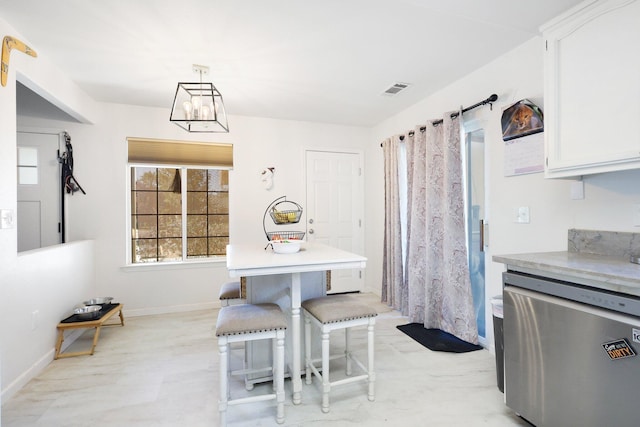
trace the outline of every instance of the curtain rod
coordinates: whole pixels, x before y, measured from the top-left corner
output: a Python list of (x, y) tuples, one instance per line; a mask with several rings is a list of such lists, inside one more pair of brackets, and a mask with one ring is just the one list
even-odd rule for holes
[[(492, 103), (496, 101), (498, 98), (497, 94), (491, 94), (488, 98), (473, 105), (462, 109), (462, 113), (469, 111), (483, 105), (489, 104), (492, 110)], [(443, 119), (432, 121), (432, 126), (436, 126), (443, 123)], [(452, 119), (456, 117), (461, 113), (455, 112), (450, 115)], [(408, 133), (410, 136), (414, 134), (414, 131), (411, 131)], [(426, 130), (426, 127), (421, 127), (420, 130), (422, 131)], [(404, 135), (400, 136), (400, 140), (404, 140)], [(382, 143), (380, 145), (382, 148)]]

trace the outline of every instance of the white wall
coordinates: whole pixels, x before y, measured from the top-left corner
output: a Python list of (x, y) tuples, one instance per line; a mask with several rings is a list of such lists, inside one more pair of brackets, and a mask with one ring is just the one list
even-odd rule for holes
[(3, 353), (2, 354), (3, 400), (18, 390), (53, 359), (56, 336), (56, 326), (60, 320), (70, 315), (72, 307), (95, 294), (94, 241), (80, 241), (55, 247), (49, 247), (21, 253), (13, 269), (3, 270), (3, 282), (2, 299), (8, 303), (3, 305), (0, 326)]
[[(0, 230), (0, 351), (2, 400), (6, 399), (48, 363), (52, 359), (55, 336), (55, 324), (69, 313), (75, 304), (94, 292), (95, 280), (93, 242), (85, 242), (59, 246), (17, 255), (17, 234), (15, 225), (11, 228)], [(16, 187), (16, 79), (17, 75), (34, 90), (51, 100), (55, 96), (55, 102), (75, 117), (87, 121), (94, 120), (96, 111), (96, 103), (89, 98), (48, 61), (46, 55), (40, 54), (36, 59), (15, 50), (11, 53), (7, 85), (0, 88), (0, 209), (9, 210), (15, 216), (17, 206)], [(0, 34), (16, 37), (28, 44), (29, 40), (25, 39), (7, 23), (0, 18)]]
[[(477, 120), (485, 123), (485, 148), (488, 152), (486, 165), (487, 175), (489, 238), (488, 263), (486, 271), (487, 342), (493, 343), (492, 317), (488, 300), (501, 292), (501, 276), (504, 266), (490, 261), (493, 254), (567, 250), (567, 229), (576, 228), (638, 232), (638, 228), (632, 225), (631, 206), (640, 202), (640, 170), (585, 177), (585, 200), (570, 200), (570, 180), (546, 180), (541, 173), (511, 177), (503, 177), (504, 143), (501, 138), (500, 121), (502, 110), (518, 100), (527, 98), (543, 108), (543, 69), (542, 38), (536, 37), (518, 48), (373, 128), (373, 139), (369, 144), (366, 161), (368, 169), (366, 194), (369, 230), (369, 234), (379, 235), (372, 230), (383, 230), (383, 160), (379, 142), (392, 135), (405, 133), (430, 119), (441, 118), (445, 112), (456, 110), (461, 106), (472, 105), (494, 93), (500, 97), (491, 110), (486, 105), (464, 115), (466, 120)], [(382, 239), (381, 234), (379, 239), (368, 247), (369, 265), (382, 264)], [(513, 207), (529, 206), (531, 218), (530, 224), (514, 223)], [(381, 270), (368, 270), (370, 283), (381, 283)]]

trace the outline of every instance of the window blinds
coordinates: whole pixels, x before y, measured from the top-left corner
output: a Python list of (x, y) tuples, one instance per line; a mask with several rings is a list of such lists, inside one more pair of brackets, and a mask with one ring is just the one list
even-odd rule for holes
[(232, 144), (153, 139), (143, 138), (127, 138), (128, 146), (128, 163), (133, 164), (151, 164), (210, 167), (233, 169), (233, 148)]

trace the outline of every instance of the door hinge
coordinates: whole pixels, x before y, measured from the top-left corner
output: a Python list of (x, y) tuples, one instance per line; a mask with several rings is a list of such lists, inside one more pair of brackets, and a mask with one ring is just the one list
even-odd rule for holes
[(360, 218), (358, 221), (358, 225), (361, 229), (362, 225), (362, 221)]
[(362, 168), (358, 168), (358, 176), (362, 176)]
[(362, 271), (359, 271), (359, 279), (362, 279)]
[(548, 40), (545, 40), (545, 51), (548, 51)]

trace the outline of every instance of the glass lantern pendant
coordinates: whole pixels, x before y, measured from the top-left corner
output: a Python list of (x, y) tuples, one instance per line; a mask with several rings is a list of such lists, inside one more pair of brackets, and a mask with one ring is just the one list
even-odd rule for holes
[(178, 83), (171, 112), (170, 121), (175, 123), (189, 132), (229, 132), (229, 129), (222, 96), (212, 83), (202, 82), (202, 75), (209, 73), (209, 68), (205, 66), (193, 65), (193, 70), (200, 75), (200, 83), (188, 83), (182, 82)]

